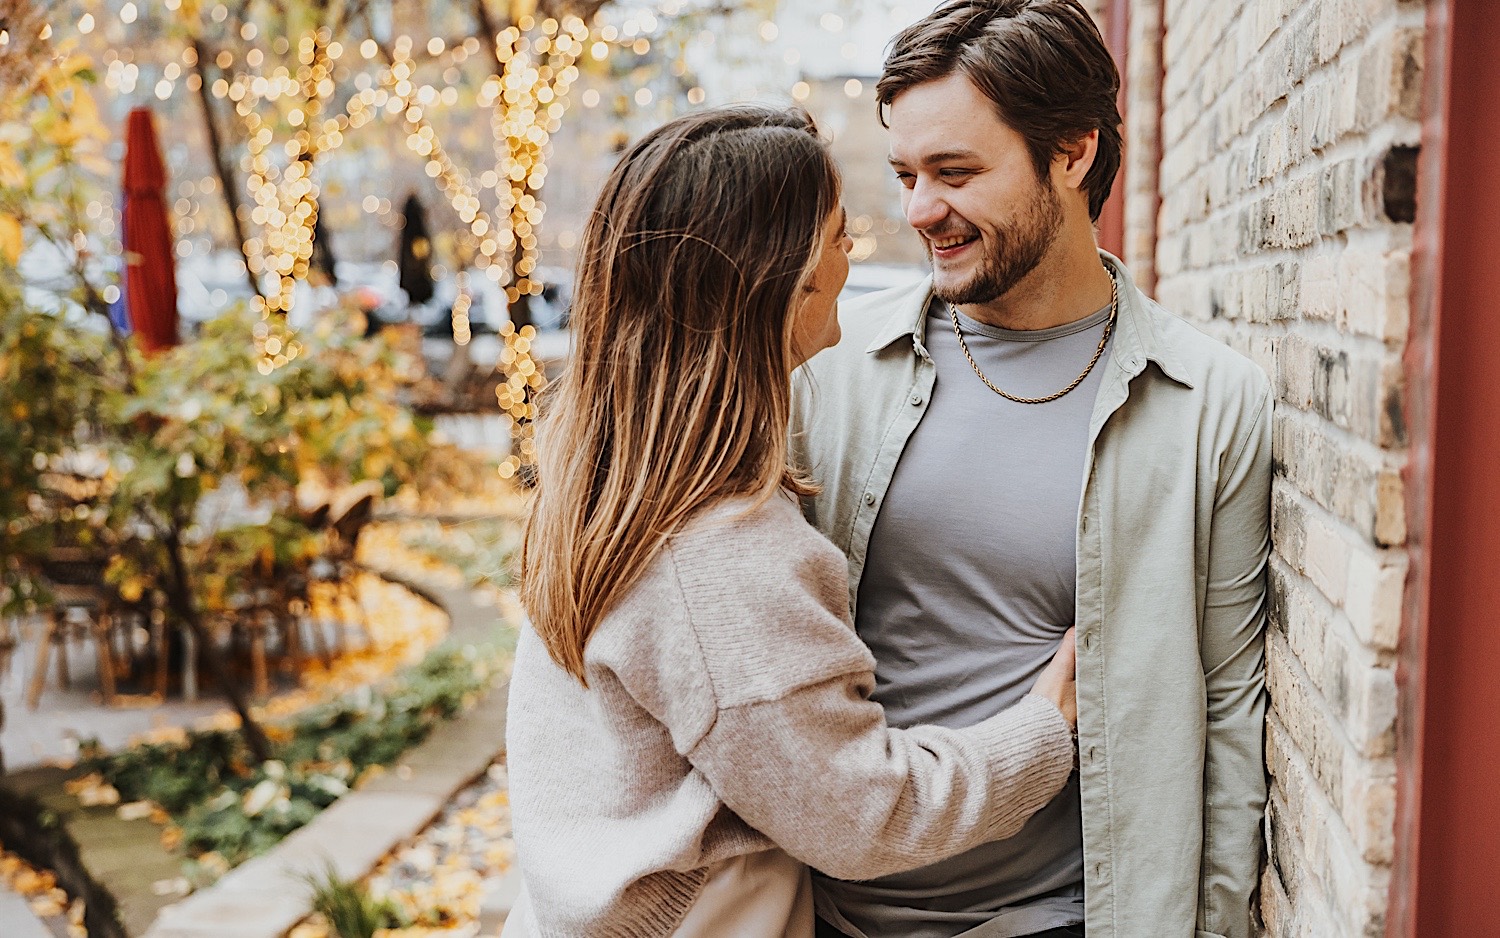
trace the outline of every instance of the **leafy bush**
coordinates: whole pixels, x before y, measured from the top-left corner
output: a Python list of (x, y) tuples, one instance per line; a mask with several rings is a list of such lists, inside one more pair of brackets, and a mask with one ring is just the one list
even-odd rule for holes
[(381, 688), (364, 688), (304, 711), (286, 725), (270, 727), (276, 740), (275, 758), (256, 766), (238, 733), (219, 731), (191, 732), (184, 744), (143, 745), (115, 754), (103, 754), (88, 746), (80, 766), (84, 772), (98, 772), (127, 801), (150, 801), (163, 808), (180, 831), (180, 846), (191, 856), (215, 854), (232, 867), (269, 848), (346, 793), (372, 767), (390, 765), (441, 721), (456, 715), (490, 684), (495, 660), (493, 653), (443, 647)]

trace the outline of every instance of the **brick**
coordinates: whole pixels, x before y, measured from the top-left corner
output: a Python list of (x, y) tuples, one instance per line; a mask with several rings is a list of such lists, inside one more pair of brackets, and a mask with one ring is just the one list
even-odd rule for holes
[(1318, 416), (1283, 405), (1276, 410), (1273, 420), (1273, 449), (1274, 471), (1304, 495), (1345, 522), (1369, 544), (1382, 547), (1399, 546), (1405, 542), (1405, 491), (1398, 458), (1377, 447), (1343, 433)]
[(1399, 358), (1390, 350), (1357, 343), (1335, 343), (1293, 332), (1285, 336), (1278, 349), (1277, 388), (1279, 398), (1298, 408), (1314, 412), (1344, 430), (1385, 448), (1404, 445), (1406, 430), (1403, 394), (1405, 375)]
[[(1315, 699), (1326, 712), (1320, 714), (1338, 734), (1337, 747), (1314, 746), (1312, 736), (1300, 729), (1300, 715), (1287, 717), (1288, 725), (1295, 727), (1309, 752), (1336, 749), (1350, 757), (1365, 759), (1389, 756), (1395, 748), (1396, 690), (1391, 656), (1363, 646), (1352, 624), (1293, 571), (1273, 563), (1270, 579), (1270, 624), (1275, 640), (1269, 644), (1273, 655), (1286, 654), (1297, 663), (1294, 672), (1279, 676), (1277, 681), (1306, 680), (1309, 688), (1288, 687), (1285, 702), (1296, 700), (1298, 709)], [(1332, 771), (1331, 766), (1320, 766), (1320, 770)]]
[(1405, 582), (1409, 563), (1404, 553), (1385, 554), (1355, 550), (1351, 556), (1348, 574), (1346, 610), (1350, 623), (1361, 641), (1373, 648), (1394, 652), (1398, 646)]
[(1306, 547), (1303, 571), (1329, 601), (1337, 605), (1343, 603), (1350, 557), (1350, 546), (1331, 523), (1320, 517), (1310, 517), (1307, 522)]
[(1352, 333), (1374, 337), (1394, 346), (1404, 343), (1409, 327), (1410, 303), (1410, 248), (1389, 249), (1378, 246), (1373, 248), (1349, 248), (1339, 253), (1336, 263), (1337, 288), (1343, 302), (1337, 316), (1338, 325)]

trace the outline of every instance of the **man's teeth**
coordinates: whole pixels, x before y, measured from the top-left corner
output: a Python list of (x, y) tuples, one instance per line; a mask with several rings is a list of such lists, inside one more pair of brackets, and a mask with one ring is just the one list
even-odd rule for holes
[(935, 239), (931, 242), (936, 249), (947, 249), (959, 246), (973, 239), (969, 236), (941, 239)]

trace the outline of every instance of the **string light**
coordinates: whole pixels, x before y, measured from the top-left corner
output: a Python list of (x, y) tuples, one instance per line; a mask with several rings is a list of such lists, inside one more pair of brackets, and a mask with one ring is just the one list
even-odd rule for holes
[(467, 272), (461, 269), (457, 275), (458, 292), (451, 309), (451, 323), (455, 344), (460, 347), (466, 346), (470, 341), (472, 336), (470, 319), (468, 314), (472, 304), (472, 298), (468, 291)]
[(512, 451), (500, 465), (498, 474), (508, 479), (524, 473), (525, 468), (535, 464), (534, 422), (537, 415), (535, 395), (546, 383), (541, 364), (530, 355), (537, 330), (528, 324), (517, 330), (512, 322), (505, 322), (500, 330), (504, 343), (497, 367), (506, 376), (496, 389), (497, 403), (510, 431)]
[[(351, 121), (347, 113), (327, 120), (320, 119), (326, 102), (335, 90), (328, 48), (332, 33), (325, 26), (303, 36), (297, 45), (299, 67), (295, 79), (288, 68), (280, 65), (271, 75), (239, 74), (222, 91), (232, 100), (245, 128), (249, 163), (248, 188), (256, 205), (250, 210), (250, 220), (260, 228), (260, 236), (247, 239), (243, 246), (253, 275), (271, 277), (274, 287), (267, 297), (255, 300), (263, 318), (292, 311), (296, 284), (309, 274), (321, 193), (311, 171), (320, 155), (339, 146)], [(282, 168), (271, 159), (275, 134), (259, 108), (267, 102), (297, 130), (279, 148), (287, 160)], [(263, 359), (278, 368), (286, 359), (262, 349)], [(283, 114), (281, 101), (290, 102)], [(216, 82), (214, 94), (222, 90)]]
[[(477, 268), (503, 287), (511, 305), (543, 292), (539, 233), (547, 208), (540, 196), (547, 177), (546, 156), (580, 78), (579, 59), (606, 60), (612, 47), (629, 48), (640, 56), (651, 52), (659, 22), (647, 11), (630, 19), (624, 31), (605, 23), (595, 32), (578, 16), (539, 19), (528, 15), (493, 38), (499, 72), (481, 85), (477, 104), (490, 109), (496, 159), (493, 168), (473, 178), (447, 153), (428, 112), (458, 104), (459, 65), (482, 49), (479, 37), (451, 43), (435, 37), (422, 42), (423, 64), (443, 69), (441, 89), (420, 81), (410, 37), (400, 37), (375, 77), (356, 68), (355, 92), (341, 115), (327, 116), (328, 105), (352, 63), (335, 69), (346, 51), (370, 61), (381, 54), (379, 43), (369, 38), (344, 49), (325, 26), (298, 37), (263, 35), (254, 23), (240, 22), (227, 26), (244, 44), (259, 39), (269, 45), (208, 53), (223, 74), (209, 84), (172, 61), (157, 75), (143, 75), (128, 52), (110, 59), (106, 83), (130, 95), (140, 82), (165, 101), (182, 85), (229, 101), (245, 132), (249, 221), (254, 225), (242, 245), (251, 273), (267, 286), (266, 297), (255, 299), (263, 322), (275, 325), (257, 332), (259, 366), (268, 373), (295, 357), (295, 342), (271, 316), (291, 312), (296, 285), (310, 273), (321, 192), (314, 170), (320, 157), (339, 147), (346, 133), (383, 115), (401, 120), (408, 148), (424, 159), (426, 169), (464, 224), (455, 243), (459, 288), (451, 311), (454, 339), (462, 347), (472, 338), (469, 267)], [(534, 460), (529, 425), (535, 414), (532, 394), (546, 384), (541, 364), (529, 355), (536, 330), (507, 323), (502, 330), (506, 342), (496, 366), (503, 375), (496, 397), (511, 423), (516, 444), (507, 473), (514, 476)], [(136, 0), (120, 7), (120, 19), (131, 24), (147, 7)], [(203, 4), (211, 20), (223, 24), (231, 18), (225, 3)], [(180, 212), (184, 250), (198, 224)], [(600, 105), (599, 92), (590, 88), (582, 97), (587, 107)], [(96, 27), (92, 13), (77, 21), (82, 33)], [(776, 24), (767, 22), (762, 31), (768, 42), (776, 37)], [(193, 67), (199, 56), (189, 47), (181, 60)], [(673, 16), (680, 4), (667, 0), (661, 12)], [(694, 85), (688, 97), (702, 103), (704, 91)], [(390, 203), (375, 198), (374, 208), (385, 215)], [(651, 90), (639, 89), (642, 105), (652, 102)], [(185, 7), (179, 0), (164, 0), (168, 11)], [(686, 77), (686, 63), (680, 62), (673, 75)]]
[(545, 214), (545, 205), (537, 196), (546, 180), (545, 156), (552, 134), (558, 130), (570, 100), (571, 88), (580, 75), (575, 61), (583, 54), (590, 33), (582, 19), (568, 16), (561, 23), (551, 18), (542, 21), (540, 35), (529, 39), (522, 28), (512, 26), (497, 36), (496, 51), (505, 77), (485, 83), (480, 92), (479, 106), (493, 105), (492, 127), (499, 159), (494, 187), (500, 213), (509, 223), (500, 229), (494, 249), (512, 253), (512, 275), (506, 289), (509, 302), (516, 303), (522, 295), (540, 295), (544, 286), (535, 272), (539, 262), (537, 230)]

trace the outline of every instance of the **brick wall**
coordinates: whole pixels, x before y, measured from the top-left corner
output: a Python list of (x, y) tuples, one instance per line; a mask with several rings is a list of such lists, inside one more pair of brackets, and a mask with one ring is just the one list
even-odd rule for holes
[[(1407, 338), (1413, 185), (1419, 117), (1423, 16), (1421, 4), (1384, 0), (1140, 0), (1132, 4), (1131, 59), (1128, 65), (1131, 153), (1127, 186), (1127, 254), (1139, 268), (1154, 260), (1160, 301), (1258, 362), (1273, 379), (1277, 397), (1268, 673), (1271, 701), (1266, 754), (1271, 775), (1270, 858), (1262, 884), (1262, 910), (1271, 936), (1382, 935), (1393, 849), (1397, 717), (1395, 663), (1407, 563), (1403, 469), (1407, 460), (1401, 356)], [(1153, 165), (1158, 131), (1162, 161)]]

